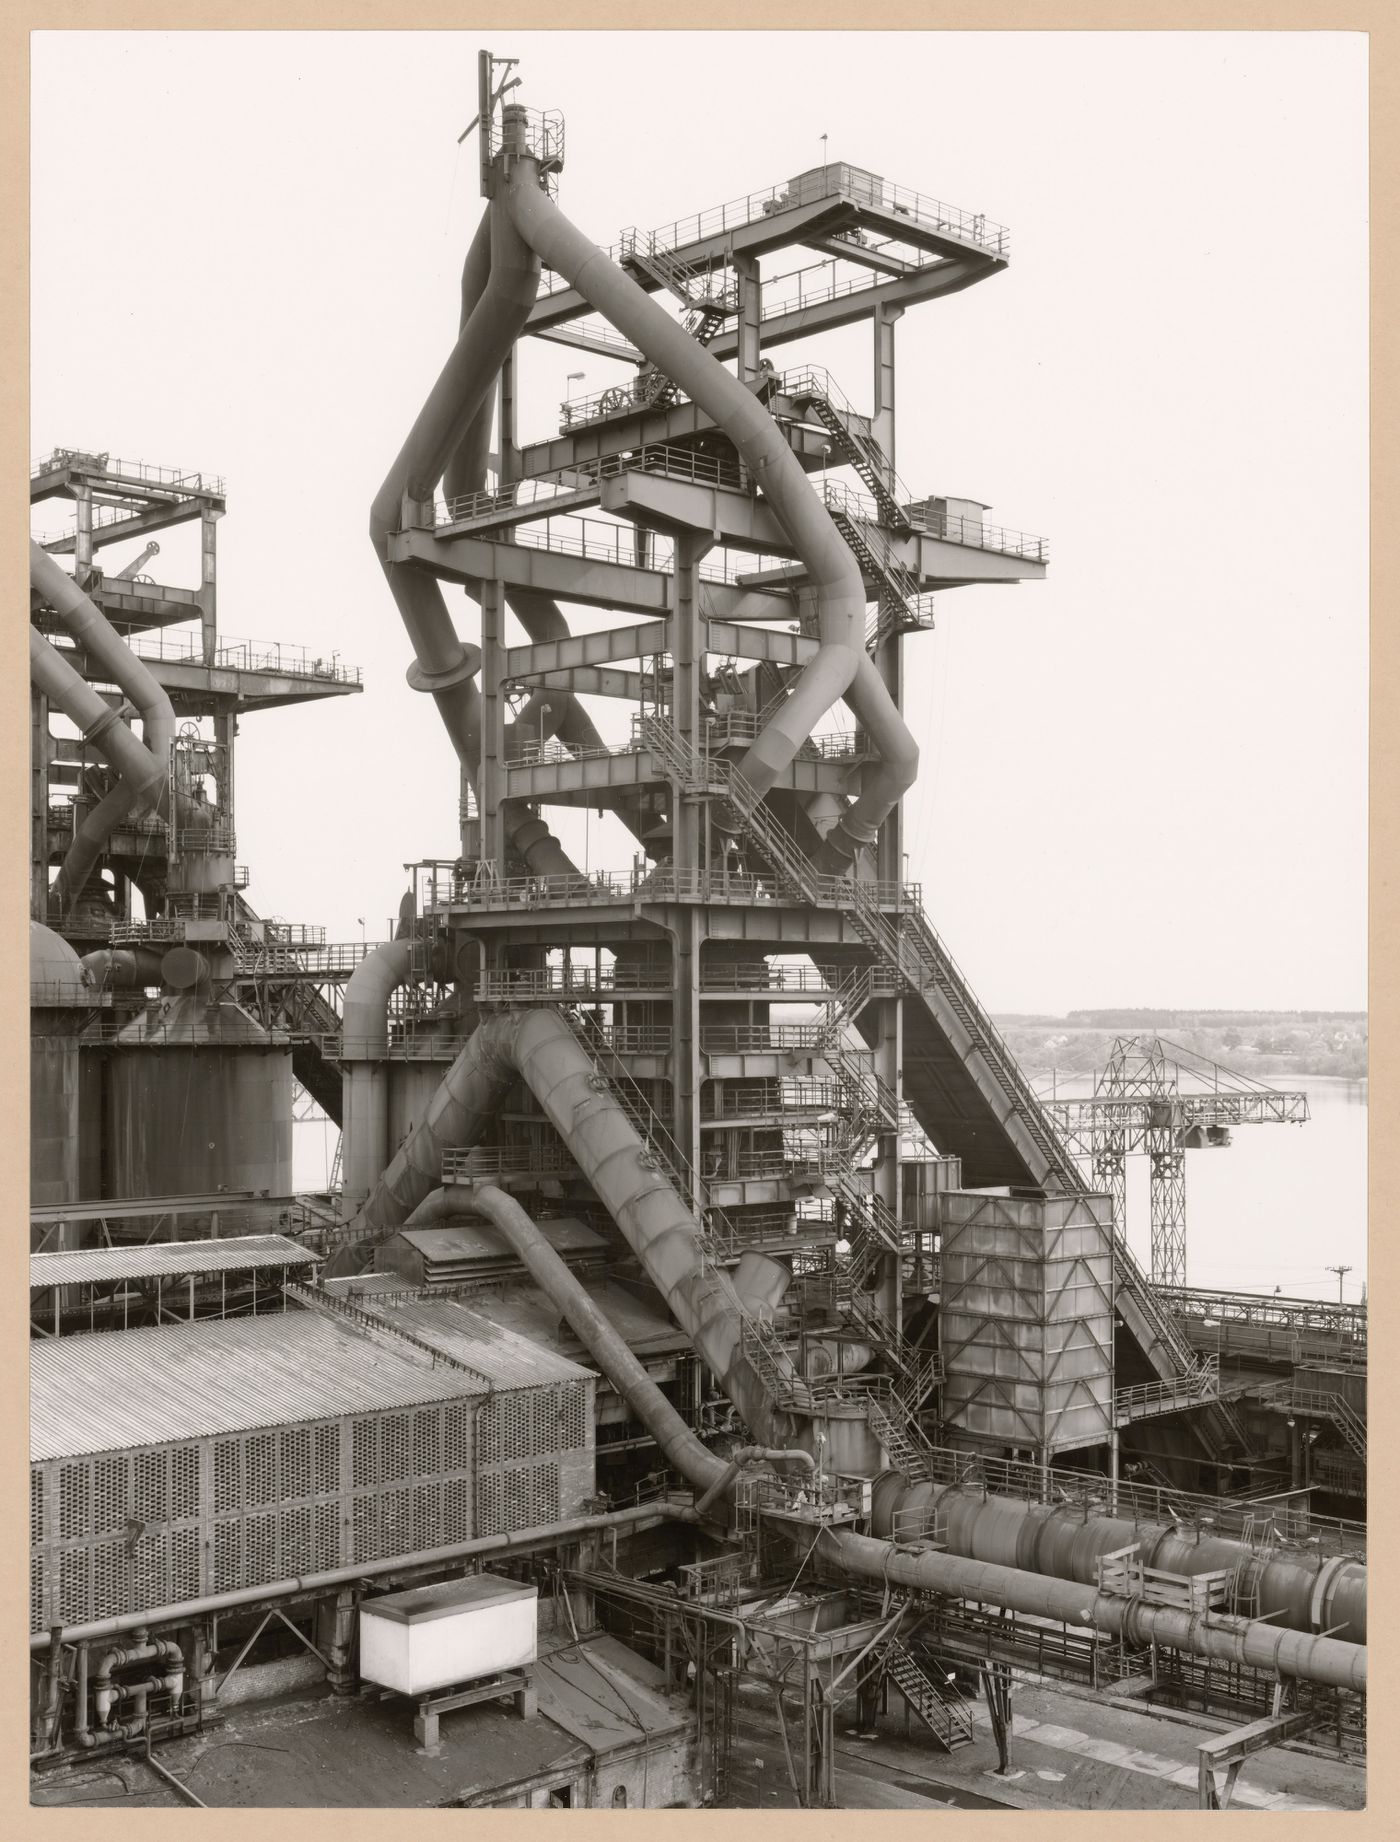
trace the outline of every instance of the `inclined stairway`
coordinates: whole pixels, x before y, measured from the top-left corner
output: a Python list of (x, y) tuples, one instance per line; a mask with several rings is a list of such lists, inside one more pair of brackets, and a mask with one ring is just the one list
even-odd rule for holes
[[(633, 232), (624, 233), (623, 255), (682, 304), (684, 329), (703, 347), (707, 347), (738, 306), (731, 290), (722, 284), (717, 294), (710, 285), (702, 291), (695, 286), (699, 280), (712, 281), (713, 271), (710, 264), (686, 264), (650, 239), (643, 245)], [(670, 408), (681, 396), (680, 386), (658, 367), (644, 367), (638, 382), (647, 408)]]
[(911, 1650), (896, 1638), (887, 1645), (882, 1658), (884, 1671), (942, 1748), (950, 1752), (973, 1741), (974, 1729), (971, 1713), (959, 1698), (944, 1695)]
[[(962, 1083), (970, 1082), (1022, 1171), (986, 1180), (1019, 1182), (1075, 1195), (1088, 1194), (1088, 1185), (1006, 1043), (919, 906), (906, 902), (897, 918), (884, 914), (874, 894), (861, 882), (845, 882), (840, 890), (845, 911), (874, 956), (895, 974), (922, 1020), (959, 1065)], [(723, 797), (730, 815), (782, 879), (786, 878), (804, 900), (818, 906), (830, 905), (834, 893), (745, 778), (727, 761), (699, 757), (663, 718), (648, 718), (643, 738), (682, 794)], [(1187, 1374), (1194, 1354), (1182, 1328), (1160, 1303), (1126, 1241), (1114, 1225), (1116, 1304), (1128, 1330), (1162, 1380)], [(947, 1120), (923, 1093), (906, 1057), (906, 1085), (913, 1113), (936, 1144), (947, 1138)], [(1236, 1418), (1229, 1437), (1243, 1449), (1246, 1443)], [(1210, 1411), (1226, 1423), (1235, 1417), (1213, 1404)]]
[(884, 519), (897, 529), (910, 530), (910, 520), (893, 487), (895, 476), (885, 453), (874, 435), (854, 426), (856, 412), (823, 367), (808, 367), (782, 374), (778, 388), (799, 406), (810, 408), (831, 438), (844, 463), (849, 465), (872, 494)]

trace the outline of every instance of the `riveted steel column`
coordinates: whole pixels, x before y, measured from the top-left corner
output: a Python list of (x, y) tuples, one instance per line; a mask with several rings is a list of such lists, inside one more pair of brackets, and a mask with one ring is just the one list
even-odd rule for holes
[[(699, 995), (701, 948), (706, 933), (702, 909), (692, 901), (673, 909), (673, 1013), (672, 1026), (673, 1106), (672, 1131), (693, 1172), (701, 1169), (699, 1046)], [(672, 676), (671, 715), (675, 729), (691, 749), (703, 754), (706, 740), (701, 721), (700, 686), (705, 660), (705, 637), (700, 608), (698, 566), (711, 545), (707, 535), (686, 531), (676, 534), (671, 627)], [(672, 862), (678, 871), (693, 871), (700, 866), (707, 808), (704, 802), (672, 792)], [(696, 1193), (688, 1199), (697, 1210), (702, 1200)]]
[(737, 327), (737, 376), (741, 382), (748, 383), (758, 376), (760, 368), (761, 312), (761, 291), (759, 261), (755, 256), (735, 253), (730, 259), (737, 281), (739, 308)]
[(206, 506), (201, 512), (201, 584), (199, 592), (203, 661), (207, 665), (214, 665), (217, 646), (216, 581), (216, 527), (220, 513)]
[(904, 311), (900, 306), (880, 306), (872, 316), (874, 389), (873, 396), (872, 433), (882, 450), (892, 473), (896, 464), (895, 389), (895, 324)]
[(505, 848), (506, 836), (501, 805), (504, 777), (504, 702), (501, 685), (504, 596), (500, 578), (489, 578), (481, 584), (481, 719), (480, 734), (481, 760), (478, 793), (481, 860), (494, 863), (500, 876), (506, 876)]

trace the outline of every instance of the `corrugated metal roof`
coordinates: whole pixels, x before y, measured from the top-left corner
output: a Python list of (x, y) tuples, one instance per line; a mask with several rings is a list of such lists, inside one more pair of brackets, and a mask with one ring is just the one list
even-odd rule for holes
[[(478, 1221), (463, 1221), (452, 1225), (399, 1230), (400, 1238), (415, 1248), (429, 1261), (444, 1261), (516, 1259), (509, 1243), (501, 1232), (489, 1223)], [(555, 1251), (564, 1254), (607, 1250), (606, 1238), (575, 1217), (542, 1218), (536, 1224)]]
[(383, 1320), (387, 1326), (401, 1328), (489, 1378), (495, 1388), (514, 1388), (577, 1380), (592, 1375), (592, 1371), (448, 1298), (369, 1296), (352, 1300)]
[[(621, 1285), (608, 1281), (584, 1284), (584, 1290), (634, 1350), (651, 1355), (687, 1351), (690, 1347), (689, 1339), (666, 1314), (658, 1298), (654, 1304), (641, 1299)], [(548, 1296), (535, 1287), (512, 1287), (507, 1293), (481, 1296), (473, 1301), (472, 1308), (495, 1323), (556, 1348), (578, 1349), (579, 1340)]]
[(447, 1363), (434, 1367), (407, 1346), (399, 1352), (337, 1320), (309, 1311), (291, 1311), (266, 1317), (214, 1320), (53, 1339), (30, 1346), (31, 1455), (34, 1461), (164, 1443), (486, 1393), (485, 1385)]
[(112, 1248), (97, 1248), (33, 1254), (30, 1258), (30, 1288), (117, 1281), (125, 1278), (174, 1277), (275, 1266), (291, 1267), (313, 1263), (315, 1256), (299, 1244), (281, 1235), (249, 1235), (224, 1239), (158, 1243)]

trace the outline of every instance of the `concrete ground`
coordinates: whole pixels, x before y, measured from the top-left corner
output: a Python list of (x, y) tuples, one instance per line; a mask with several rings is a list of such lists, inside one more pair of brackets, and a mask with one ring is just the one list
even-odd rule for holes
[[(848, 1737), (837, 1718), (837, 1806), (850, 1809), (911, 1809), (939, 1805), (973, 1809), (990, 1805), (1042, 1809), (1195, 1809), (1197, 1805), (1197, 1745), (1219, 1730), (1170, 1721), (1136, 1709), (1068, 1695), (1054, 1687), (1015, 1685), (1009, 1774), (1001, 1778), (985, 1703), (968, 1703), (976, 1722), (974, 1743), (950, 1754), (942, 1752), (914, 1718), (906, 1735), (902, 1711), (881, 1717), (874, 1740)], [(1249, 1758), (1235, 1787), (1232, 1808), (1297, 1811), (1358, 1810), (1365, 1806), (1365, 1774), (1359, 1767), (1274, 1748)], [(746, 1692), (739, 1711), (727, 1805), (732, 1808), (795, 1808), (772, 1698), (755, 1699)], [(789, 1744), (796, 1748), (801, 1730), (788, 1709)]]
[[(436, 1760), (416, 1752), (407, 1705), (363, 1696), (343, 1701), (320, 1693), (232, 1711), (217, 1729), (159, 1748), (157, 1756), (208, 1804), (223, 1807), (432, 1807), (469, 1795), (475, 1787), (566, 1764), (588, 1751), (548, 1722), (522, 1723), (507, 1706), (493, 1704), (454, 1718), (454, 1743)], [(1216, 1731), (1024, 1682), (1014, 1687), (1010, 1774), (1000, 1778), (985, 1703), (972, 1703), (976, 1738), (950, 1755), (940, 1751), (915, 1718), (906, 1733), (902, 1711), (880, 1717), (877, 1739), (853, 1739), (837, 1727), (837, 1800), (841, 1808), (1196, 1809), (1196, 1745)], [(1274, 1748), (1248, 1759), (1234, 1793), (1234, 1808), (1295, 1811), (1358, 1810), (1365, 1805), (1365, 1775), (1359, 1767)], [(771, 1697), (746, 1684), (738, 1710), (727, 1808), (795, 1808)], [(138, 1757), (87, 1762), (58, 1779), (36, 1779), (33, 1803), (99, 1807), (177, 1806), (181, 1800)], [(800, 1729), (788, 1710), (789, 1744), (797, 1746)]]

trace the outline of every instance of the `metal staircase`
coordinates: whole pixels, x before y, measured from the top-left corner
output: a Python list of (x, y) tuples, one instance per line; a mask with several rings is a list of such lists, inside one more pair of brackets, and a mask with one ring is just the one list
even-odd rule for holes
[[(976, 1056), (996, 1086), (988, 1096), (1007, 1125), (1013, 1117), (1029, 1150), (1035, 1179), (1074, 1195), (1088, 1194), (1088, 1185), (1007, 1044), (920, 907), (908, 902), (895, 917), (884, 913), (874, 892), (859, 880), (841, 883), (843, 905), (858, 933), (882, 963), (927, 1006), (938, 1029), (952, 1040), (966, 1039), (965, 1060)], [(646, 719), (642, 737), (682, 793), (723, 797), (730, 812), (779, 877), (788, 879), (805, 901), (824, 906), (832, 899), (831, 879), (821, 877), (751, 785), (731, 764), (698, 756), (663, 718)], [(1116, 1224), (1114, 1228), (1117, 1305), (1134, 1338), (1163, 1378), (1190, 1372), (1194, 1354), (1182, 1327), (1160, 1302)]]
[(895, 491), (896, 475), (877, 439), (852, 425), (857, 413), (824, 367), (809, 366), (781, 374), (778, 388), (800, 407), (808, 406), (830, 435), (843, 463), (850, 465), (875, 499), (883, 518), (899, 529), (910, 530), (910, 520)]
[(950, 1752), (973, 1741), (974, 1734), (972, 1715), (959, 1698), (945, 1697), (910, 1649), (895, 1638), (883, 1652), (884, 1671), (943, 1749)]
[(771, 1401), (780, 1407), (810, 1411), (812, 1404), (809, 1390), (794, 1366), (787, 1350), (772, 1324), (746, 1312), (741, 1321), (741, 1347), (752, 1368), (761, 1381)]
[(617, 1101), (646, 1146), (649, 1154), (692, 1210), (702, 1250), (711, 1262), (718, 1264), (722, 1256), (706, 1223), (709, 1196), (702, 1177), (694, 1170), (670, 1132), (613, 1047), (610, 1037), (590, 1012), (578, 1006), (563, 1006), (560, 1011), (595, 1068), (595, 1079)]
[[(623, 257), (673, 295), (684, 307), (683, 323), (687, 332), (702, 346), (708, 346), (725, 323), (737, 310), (737, 294), (732, 286), (722, 281), (718, 293), (712, 287), (713, 271), (709, 263), (686, 264), (658, 244), (652, 235), (643, 243), (634, 230), (624, 231), (620, 248)], [(682, 396), (680, 386), (660, 369), (645, 366), (639, 378), (639, 392), (648, 408), (669, 408)], [(702, 292), (694, 284), (703, 280)]]

